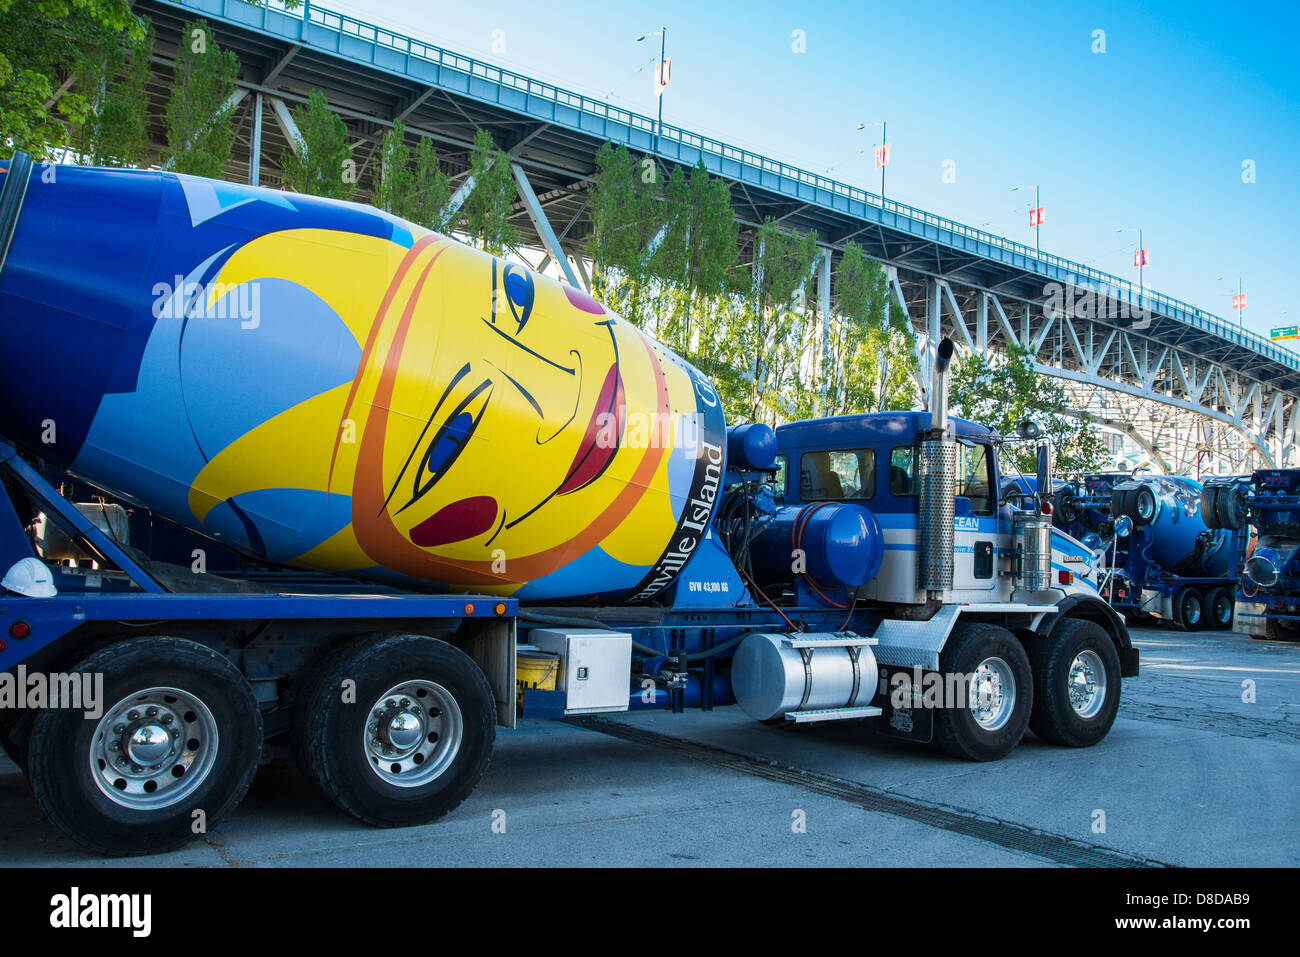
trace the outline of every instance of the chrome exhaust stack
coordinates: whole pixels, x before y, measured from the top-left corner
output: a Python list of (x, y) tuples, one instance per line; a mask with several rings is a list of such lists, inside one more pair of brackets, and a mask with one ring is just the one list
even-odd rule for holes
[(954, 350), (953, 342), (945, 337), (936, 348), (931, 386), (931, 428), (920, 437), (920, 481), (918, 513), (918, 587), (926, 591), (927, 601), (941, 601), (944, 590), (952, 588), (954, 569), (954, 539), (956, 460), (956, 448), (948, 429), (948, 370)]

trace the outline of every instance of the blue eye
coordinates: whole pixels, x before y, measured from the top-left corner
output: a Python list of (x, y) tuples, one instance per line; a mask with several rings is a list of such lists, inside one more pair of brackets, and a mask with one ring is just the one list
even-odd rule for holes
[(506, 268), (504, 274), (504, 284), (508, 300), (520, 332), (530, 317), (533, 306), (535, 289), (532, 275), (510, 263)]
[(468, 412), (462, 412), (444, 427), (431, 445), (422, 464), (422, 471), (436, 477), (446, 466), (451, 458), (462, 448), (473, 427), (473, 420)]

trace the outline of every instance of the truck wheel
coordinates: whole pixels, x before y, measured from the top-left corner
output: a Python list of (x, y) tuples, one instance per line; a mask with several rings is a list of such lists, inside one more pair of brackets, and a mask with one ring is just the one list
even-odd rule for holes
[(16, 711), (6, 712), (0, 709), (0, 747), (9, 758), (21, 769), (25, 769), (26, 757), (26, 745), (30, 734), (31, 720), (24, 712)]
[(935, 741), (941, 750), (953, 756), (976, 761), (996, 760), (1008, 754), (1020, 741), (1028, 724), (1032, 697), (1032, 675), (1029, 661), (1021, 642), (1006, 629), (989, 623), (978, 622), (958, 627), (940, 657), (940, 672), (968, 676), (965, 685), (967, 700), (962, 707), (939, 708), (935, 716)]
[(1206, 485), (1201, 489), (1200, 498), (1200, 516), (1207, 529), (1216, 529), (1220, 527), (1218, 516), (1218, 502), (1220, 495), (1220, 486)]
[(1173, 604), (1173, 613), (1175, 623), (1187, 630), (1192, 631), (1200, 628), (1205, 612), (1202, 596), (1195, 587), (1190, 585), (1184, 587), (1176, 594)]
[(1207, 630), (1231, 630), (1235, 607), (1235, 596), (1225, 587), (1216, 587), (1209, 590), (1204, 597), (1202, 627)]
[(1157, 509), (1157, 503), (1155, 495), (1151, 488), (1144, 486), (1132, 490), (1132, 496), (1129, 500), (1129, 512), (1135, 524), (1141, 526), (1147, 525), (1155, 520)]
[(110, 855), (131, 855), (175, 849), (215, 826), (242, 800), (256, 772), (262, 744), (261, 712), (249, 683), (227, 658), (198, 643), (166, 636), (127, 640), (104, 648), (75, 665), (72, 672), (103, 677), (102, 715), (87, 718), (81, 710), (45, 708), (34, 717), (28, 749), (28, 780), (40, 806), (55, 824), (85, 847)]
[(319, 679), (313, 682), (301, 702), (301, 762), (320, 791), (341, 809), (369, 824), (388, 827), (427, 823), (448, 813), (467, 797), (486, 771), (494, 744), (496, 715), (494, 696), (480, 668), (464, 652), (438, 639), (415, 635), (394, 635), (372, 643), (356, 643), (326, 662)]
[(1216, 520), (1219, 527), (1233, 531), (1240, 530), (1246, 524), (1247, 514), (1246, 502), (1243, 494), (1238, 486), (1225, 486), (1220, 488), (1216, 500)]
[(1120, 663), (1113, 641), (1099, 625), (1088, 620), (1074, 619), (1062, 623), (1051, 636), (1031, 642), (1028, 651), (1033, 673), (1034, 701), (1029, 726), (1036, 736), (1051, 744), (1073, 747), (1091, 747), (1107, 735), (1117, 714), (1121, 688)]

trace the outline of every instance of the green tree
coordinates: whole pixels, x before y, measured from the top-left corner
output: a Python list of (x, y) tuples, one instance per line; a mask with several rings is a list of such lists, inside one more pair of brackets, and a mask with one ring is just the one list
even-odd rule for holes
[(38, 158), (49, 157), (54, 149), (68, 142), (67, 124), (84, 127), (93, 112), (93, 96), (87, 97), (84, 83), (78, 85), (81, 72), (101, 58), (106, 51), (143, 42), (146, 30), (142, 19), (132, 12), (129, 0), (0, 0), (0, 159), (20, 148)]
[[(1010, 344), (1003, 355), (990, 358), (974, 354), (962, 357), (956, 364), (950, 380), (950, 408), (953, 414), (985, 425), (1004, 435), (1014, 434), (1019, 422), (1028, 418), (1038, 423), (1053, 442), (1056, 473), (1063, 474), (1094, 470), (1105, 467), (1107, 457), (1104, 439), (1088, 418), (1068, 415), (1069, 399), (1064, 387), (1035, 369), (1032, 353), (1021, 347)], [(1024, 444), (1012, 444), (1004, 447), (1003, 456), (1022, 472), (1030, 474), (1035, 466), (1034, 447)]]
[(144, 166), (149, 151), (147, 82), (153, 49), (153, 31), (146, 21), (144, 33), (138, 41), (129, 37), (88, 52), (77, 78), (77, 86), (91, 102), (85, 122), (73, 125), (72, 145), (77, 152), (96, 166)]
[(593, 293), (638, 326), (646, 325), (645, 304), (650, 293), (651, 277), (650, 264), (654, 241), (664, 227), (665, 212), (657, 169), (649, 159), (636, 159), (623, 147), (606, 142), (597, 153), (595, 174), (589, 193), (589, 207), (592, 229), (587, 241), (587, 250), (593, 261), (592, 279)]
[(519, 232), (510, 221), (517, 189), (511, 169), (509, 157), (496, 148), (490, 135), (483, 129), (476, 133), (470, 159), (470, 171), (474, 179), (474, 186), (464, 204), (463, 210), (467, 233), (485, 250), (495, 255), (503, 255), (507, 249), (517, 247), (521, 240)]
[(839, 319), (831, 324), (831, 348), (823, 358), (821, 369), (825, 415), (904, 409), (913, 407), (917, 397), (913, 375), (917, 367), (912, 330), (905, 314), (889, 308), (889, 292), (887, 278), (879, 263), (867, 257), (855, 243), (850, 242), (842, 255), (834, 287), (837, 298)]
[(201, 19), (185, 25), (174, 65), (174, 79), (165, 115), (168, 148), (167, 159), (170, 168), (178, 172), (220, 179), (230, 158), (234, 138), (233, 117), (234, 107), (228, 104), (237, 87), (238, 61), (233, 51), (223, 50), (216, 44), (207, 21)]
[(414, 198), (410, 212), (410, 218), (413, 222), (438, 232), (446, 231), (450, 226), (447, 208), (452, 192), (450, 178), (443, 170), (436, 151), (428, 138), (422, 137), (417, 149), (414, 176)]
[(374, 206), (410, 221), (415, 198), (415, 175), (409, 167), (410, 152), (405, 142), (405, 127), (399, 119), (392, 129), (383, 136), (380, 148), (380, 173), (374, 193)]
[(671, 293), (661, 336), (666, 343), (689, 358), (712, 352), (724, 330), (717, 325), (730, 314), (718, 307), (734, 282), (738, 257), (738, 227), (731, 205), (729, 187), (724, 180), (711, 178), (701, 163), (686, 177), (678, 167), (670, 175), (665, 194), (664, 238), (650, 260), (651, 271)]
[(775, 423), (806, 411), (809, 396), (800, 365), (809, 345), (805, 306), (795, 298), (809, 281), (817, 252), (816, 233), (799, 235), (782, 231), (775, 220), (769, 218), (755, 235), (755, 254), (751, 272), (752, 286), (749, 306), (741, 315), (735, 334), (738, 355), (749, 377), (748, 420)]
[(442, 170), (436, 152), (428, 138), (421, 138), (413, 169), (409, 149), (406, 145), (404, 125), (398, 120), (392, 130), (384, 136), (381, 146), (381, 175), (375, 194), (375, 205), (402, 218), (435, 231), (442, 231), (447, 225), (446, 208), (451, 194), (450, 179)]
[(294, 110), (293, 116), (301, 136), (297, 150), (287, 149), (282, 156), (286, 186), (293, 192), (349, 200), (355, 194), (357, 178), (352, 149), (347, 140), (348, 132), (343, 120), (329, 109), (325, 96), (319, 90), (312, 90), (307, 103)]

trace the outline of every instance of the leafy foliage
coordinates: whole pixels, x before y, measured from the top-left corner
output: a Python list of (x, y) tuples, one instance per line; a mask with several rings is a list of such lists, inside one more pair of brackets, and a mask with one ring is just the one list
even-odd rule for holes
[(384, 136), (381, 146), (381, 173), (375, 196), (375, 205), (413, 223), (438, 231), (446, 227), (445, 211), (451, 194), (450, 179), (442, 170), (436, 152), (427, 138), (420, 138), (415, 165), (412, 169), (410, 151), (405, 142), (405, 128), (400, 121)]
[(294, 192), (349, 200), (356, 191), (356, 176), (352, 150), (347, 140), (348, 132), (343, 120), (329, 109), (325, 96), (317, 90), (312, 90), (307, 103), (294, 110), (293, 116), (301, 136), (298, 152), (288, 148), (282, 157), (286, 186)]
[[(752, 289), (748, 306), (741, 314), (736, 339), (737, 351), (748, 373), (749, 387), (747, 419), (774, 424), (806, 409), (810, 396), (800, 367), (809, 332), (805, 304), (794, 300), (809, 281), (817, 253), (816, 234), (796, 235), (782, 231), (774, 219), (767, 219), (755, 236), (755, 254), (751, 269)], [(803, 406), (797, 412), (791, 405)]]
[(474, 186), (464, 204), (463, 210), (467, 233), (485, 250), (495, 255), (501, 255), (520, 244), (521, 238), (517, 228), (509, 221), (517, 192), (517, 188), (510, 166), (509, 157), (496, 147), (489, 133), (480, 129), (476, 134), (470, 158), (470, 170), (474, 180)]
[(138, 41), (128, 37), (123, 41), (88, 50), (75, 85), (90, 99), (90, 105), (85, 122), (73, 125), (72, 145), (76, 151), (95, 166), (144, 166), (149, 152), (147, 121), (148, 99), (146, 88), (153, 49), (153, 29), (146, 23), (144, 32)]
[[(1067, 393), (1062, 385), (1036, 372), (1031, 352), (1011, 344), (1004, 354), (991, 359), (977, 355), (965, 356), (956, 363), (950, 382), (950, 407), (952, 414), (979, 422), (1003, 434), (1014, 434), (1018, 424), (1026, 418), (1034, 420), (1052, 440), (1055, 452), (1055, 471), (1060, 475), (1104, 468), (1107, 458), (1104, 442), (1099, 432), (1086, 418), (1066, 414), (1069, 406)], [(1003, 453), (1022, 473), (1033, 473), (1035, 455), (1033, 447), (1024, 443), (1005, 446)]]
[(0, 153), (0, 158), (10, 156), (15, 149), (25, 150), (38, 159), (51, 157), (53, 150), (69, 141), (66, 124), (83, 128), (91, 119), (99, 84), (80, 82), (82, 75), (123, 48), (132, 48), (146, 41), (146, 28), (143, 20), (132, 12), (128, 0), (0, 0)]
[(835, 285), (840, 319), (831, 323), (831, 346), (822, 363), (821, 374), (825, 396), (823, 403), (824, 414), (831, 415), (912, 408), (918, 399), (914, 378), (917, 367), (914, 338), (909, 322), (901, 310), (889, 309), (889, 288), (884, 271), (877, 262), (869, 258), (851, 241), (843, 252)]
[(174, 171), (215, 178), (221, 177), (232, 150), (234, 132), (232, 120), (234, 108), (228, 103), (237, 86), (238, 64), (234, 52), (223, 50), (216, 44), (209, 26), (204, 19), (185, 25), (175, 61), (173, 85), (165, 116), (168, 146), (168, 159)]

